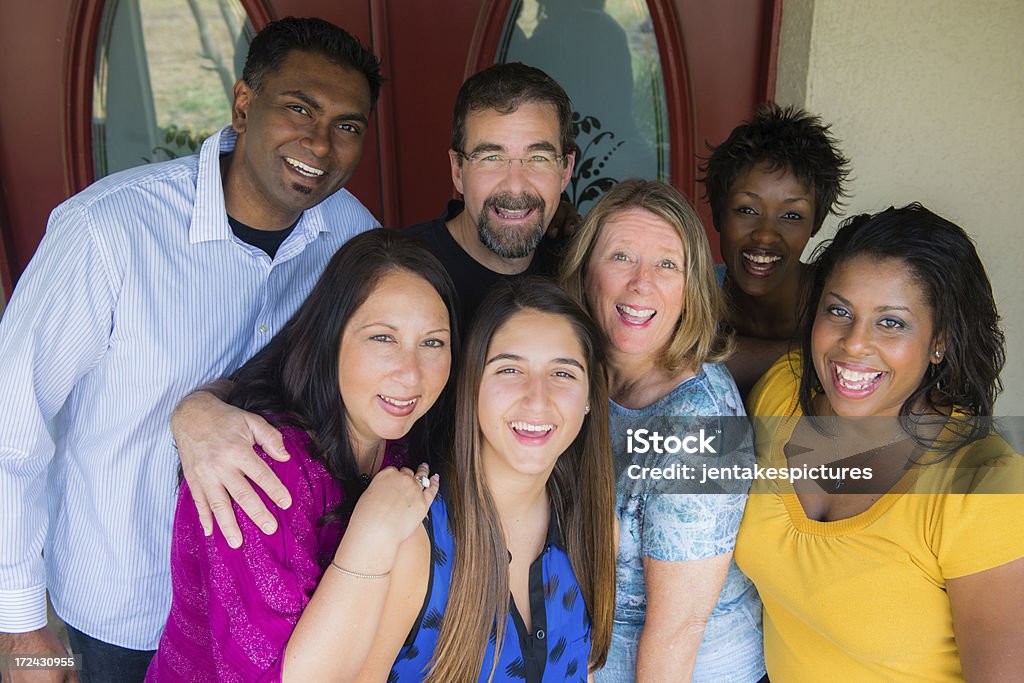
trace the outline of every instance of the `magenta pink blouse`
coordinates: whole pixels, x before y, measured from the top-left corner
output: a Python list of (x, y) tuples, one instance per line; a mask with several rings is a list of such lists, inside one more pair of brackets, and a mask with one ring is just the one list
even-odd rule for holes
[[(276, 516), (279, 527), (275, 534), (266, 535), (234, 504), (234, 511), (244, 538), (240, 549), (231, 549), (215, 524), (213, 536), (205, 537), (187, 484), (182, 482), (175, 516), (171, 554), (172, 601), (168, 621), (147, 674), (146, 681), (280, 681), (284, 650), (295, 626), (339, 544), (347, 520), (322, 525), (320, 519), (343, 500), (343, 490), (320, 462), (313, 460), (308, 451), (310, 440), (304, 432), (286, 427), (281, 430), (290, 458), (286, 463), (273, 460), (257, 446), (254, 450), (267, 462), (292, 495), (292, 506), (286, 510), (279, 509), (261, 490), (257, 490), (267, 508)], [(389, 443), (381, 466), (407, 466), (404, 449)]]

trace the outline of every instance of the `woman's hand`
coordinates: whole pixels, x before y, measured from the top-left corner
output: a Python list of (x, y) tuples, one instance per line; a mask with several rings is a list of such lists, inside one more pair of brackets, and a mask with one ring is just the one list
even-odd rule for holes
[(557, 239), (561, 238), (565, 240), (572, 238), (579, 229), (582, 223), (582, 218), (574, 205), (565, 201), (560, 201), (558, 206), (548, 226), (545, 236), (551, 239)]
[(377, 473), (355, 507), (343, 539), (335, 556), (335, 561), (345, 569), (363, 574), (382, 574), (390, 570), (399, 546), (420, 526), (438, 492), (438, 474), (430, 476), (428, 464), (422, 463), (415, 472), (408, 468), (396, 469), (388, 466)]
[[(287, 646), (282, 674), (284, 682), (318, 680), (354, 680), (370, 658), (370, 668), (381, 673), (365, 676), (366, 680), (384, 680), (422, 604), (429, 568), (430, 546), (422, 522), (438, 491), (438, 476), (429, 477), (429, 467), (422, 463), (417, 470), (385, 468), (376, 475), (356, 506), (334, 559), (333, 566), (328, 568), (294, 630)], [(388, 623), (383, 630), (391, 637), (380, 638), (382, 616), (387, 616)], [(378, 647), (377, 654), (371, 657), (371, 647)], [(344, 656), (337, 656), (339, 646), (344, 649)]]
[(237, 548), (242, 544), (242, 537), (231, 503), (233, 499), (264, 533), (271, 534), (277, 530), (277, 522), (253, 489), (256, 485), (282, 508), (291, 506), (290, 494), (270, 468), (253, 450), (253, 443), (259, 444), (268, 455), (279, 462), (290, 459), (280, 433), (262, 418), (225, 403), (212, 393), (204, 390), (193, 393), (182, 400), (171, 416), (171, 430), (175, 439), (185, 478), (197, 508), (200, 522), (206, 535), (212, 534), (214, 518), (230, 547)]

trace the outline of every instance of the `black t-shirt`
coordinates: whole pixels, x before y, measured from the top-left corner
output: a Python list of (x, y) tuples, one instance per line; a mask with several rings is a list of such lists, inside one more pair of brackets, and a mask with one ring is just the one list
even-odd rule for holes
[(499, 281), (522, 279), (532, 274), (555, 278), (564, 241), (543, 237), (528, 268), (522, 273), (510, 275), (495, 272), (482, 265), (462, 248), (447, 229), (446, 222), (458, 215), (464, 208), (463, 201), (450, 199), (442, 216), (433, 220), (407, 227), (403, 231), (420, 239), (444, 265), (453, 281), (461, 303), (460, 328), (465, 335), (481, 302)]
[(238, 221), (229, 215), (228, 221), (233, 233), (238, 239), (267, 253), (272, 261), (278, 249), (291, 233), (297, 224), (298, 220), (290, 226), (282, 230), (258, 230)]

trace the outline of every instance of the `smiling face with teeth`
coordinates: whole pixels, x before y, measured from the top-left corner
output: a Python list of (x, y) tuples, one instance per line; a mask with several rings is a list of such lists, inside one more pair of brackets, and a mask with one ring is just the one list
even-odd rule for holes
[(792, 297), (799, 283), (801, 264), (799, 259), (814, 229), (814, 191), (785, 168), (773, 170), (767, 163), (763, 163), (738, 176), (731, 189), (727, 202), (717, 223), (721, 233), (721, 253), (728, 270), (730, 282), (740, 293), (750, 297)]
[(606, 221), (596, 239), (585, 272), (584, 285), (586, 300), (591, 311), (610, 344), (609, 355), (613, 362), (618, 354), (641, 356), (653, 367), (671, 341), (683, 312), (686, 282), (686, 253), (678, 231), (665, 220), (645, 209), (633, 208), (611, 215)]
[(555, 107), (551, 104), (526, 102), (513, 111), (503, 114), (493, 109), (472, 111), (465, 120), (465, 150), (449, 150), (453, 183), (465, 200), (465, 210), (454, 219), (453, 231), (462, 246), (480, 263), (499, 272), (520, 272), (527, 267), (558, 206), (562, 190), (567, 186), (572, 172), (574, 157), (571, 153), (557, 173), (539, 174), (529, 172), (517, 161), (513, 161), (508, 169), (497, 172), (483, 171), (466, 162), (460, 152), (470, 155), (490, 152), (516, 158), (528, 158), (532, 153), (541, 152), (561, 155), (559, 121)]
[(913, 276), (905, 261), (894, 259), (877, 260), (866, 256), (858, 256), (836, 266), (825, 285), (812, 328), (811, 348), (815, 370), (828, 403), (819, 407), (819, 413), (846, 416), (897, 416), (907, 398), (921, 385), (930, 363), (938, 362), (934, 352), (944, 350), (940, 335), (936, 334), (933, 314), (923, 287)]
[(353, 314), (346, 324), (339, 348), (339, 386), (345, 406), (348, 428), (356, 452), (374, 452), (373, 447), (383, 439), (392, 440), (405, 436), (414, 424), (434, 404), (447, 382), (451, 364), (449, 316), (443, 300), (427, 280), (407, 271), (393, 271), (384, 275), (362, 305)]
[(339, 190), (355, 171), (362, 154), (364, 137), (371, 110), (371, 98), (367, 79), (361, 72), (340, 66), (318, 53), (292, 50), (276, 70), (267, 74), (258, 93), (241, 80), (235, 84), (231, 123), (238, 134), (238, 139), (224, 173), (225, 205), (230, 216), (254, 228), (268, 230), (283, 229), (294, 223), (304, 210), (311, 208)]
[[(478, 412), (481, 434), (481, 456), (488, 479), (521, 476), (547, 478), (559, 457), (572, 443), (582, 427), (589, 393), (589, 380), (585, 354), (572, 325), (561, 316), (524, 309), (510, 317), (494, 334), (488, 349), (478, 397)], [(594, 406), (598, 410), (606, 410), (606, 406)]]

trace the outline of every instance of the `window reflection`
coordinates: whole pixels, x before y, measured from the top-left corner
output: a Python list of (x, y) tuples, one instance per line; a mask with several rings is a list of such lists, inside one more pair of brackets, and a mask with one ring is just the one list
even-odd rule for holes
[(563, 86), (573, 101), (579, 153), (572, 181), (565, 192), (582, 213), (616, 181), (635, 176), (669, 181), (669, 137), (662, 71), (651, 16), (644, 0), (519, 0), (513, 3), (504, 45), (499, 52), (499, 62), (521, 61), (544, 70)]
[(195, 153), (205, 138), (230, 121), (231, 88), (241, 72), (254, 33), (239, 0), (110, 0), (105, 7), (98, 48), (93, 111), (94, 160), (97, 178), (129, 167)]

